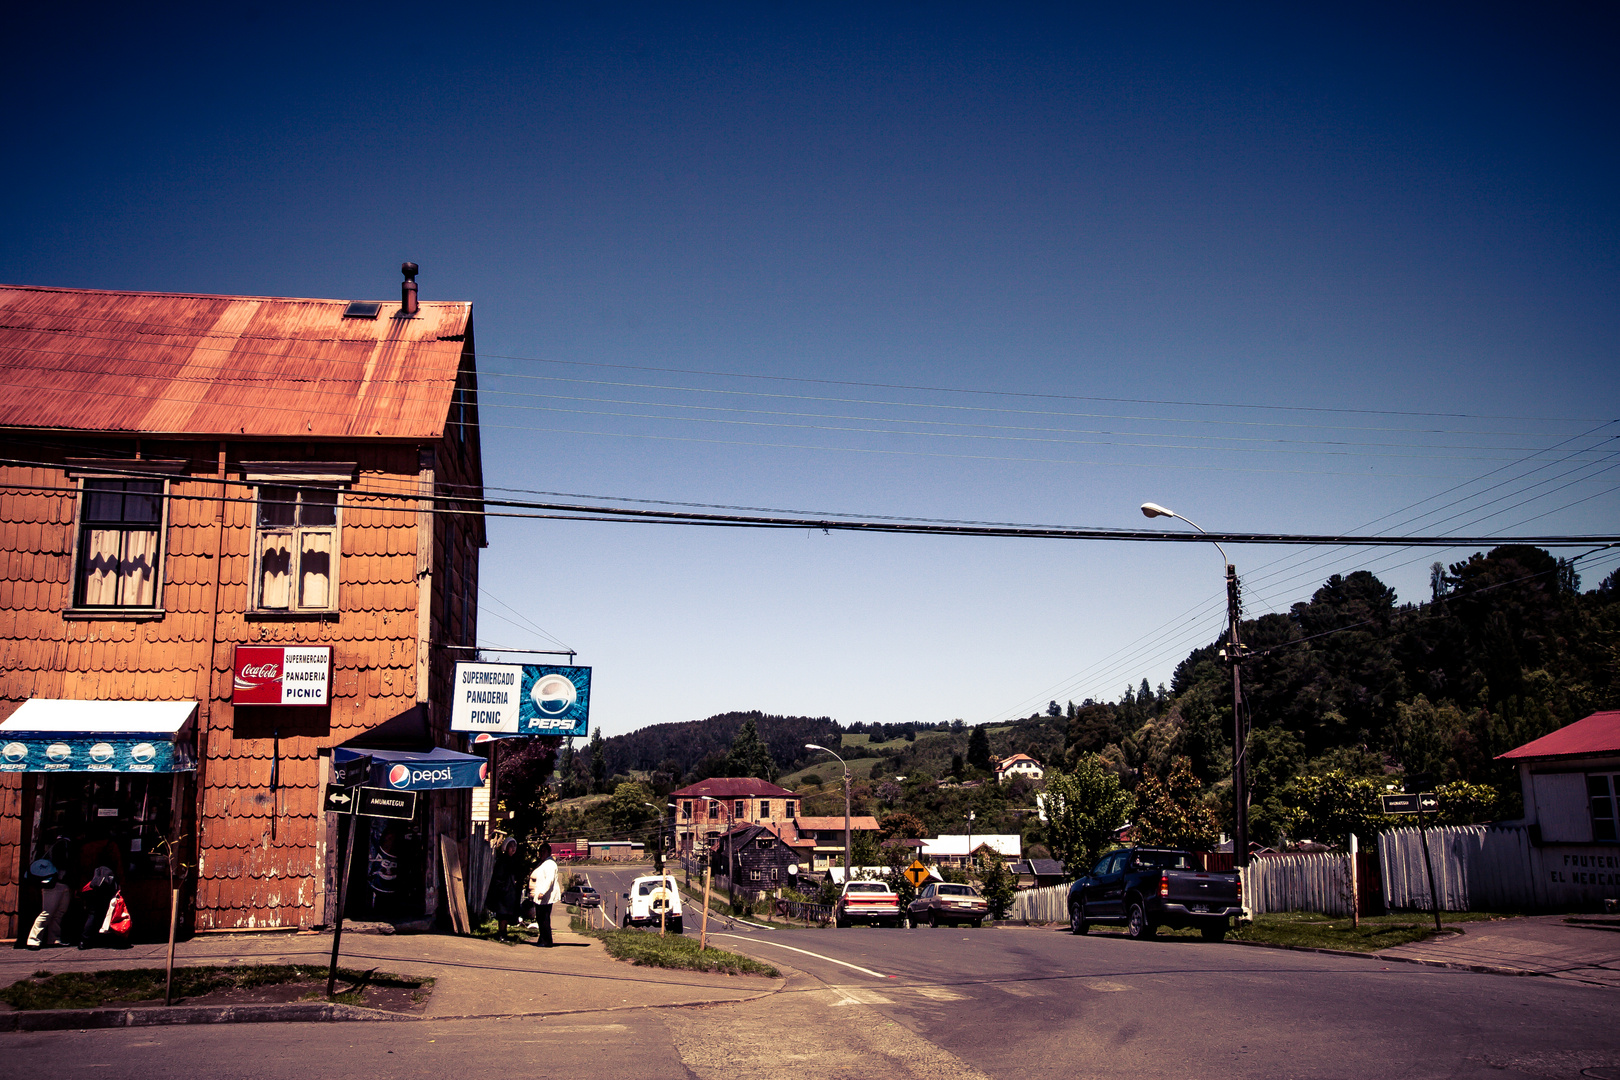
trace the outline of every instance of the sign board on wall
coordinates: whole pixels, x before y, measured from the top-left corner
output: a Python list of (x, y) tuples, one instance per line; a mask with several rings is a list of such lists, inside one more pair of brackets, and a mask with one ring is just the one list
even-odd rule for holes
[(234, 649), (232, 705), (275, 705), (328, 706), (332, 651), (331, 646), (285, 646), (239, 645)]
[(478, 741), (500, 737), (546, 735), (587, 736), (588, 724), (591, 668), (566, 666), (460, 663), (456, 665), (451, 723), (452, 731), (475, 733)]

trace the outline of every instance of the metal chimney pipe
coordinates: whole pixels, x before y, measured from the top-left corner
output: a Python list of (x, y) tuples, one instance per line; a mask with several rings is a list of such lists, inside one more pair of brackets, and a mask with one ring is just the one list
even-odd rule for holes
[(418, 286), (415, 278), (420, 268), (413, 262), (404, 262), (401, 269), (405, 279), (402, 283), (401, 292), (401, 312), (408, 316), (414, 316), (418, 310)]

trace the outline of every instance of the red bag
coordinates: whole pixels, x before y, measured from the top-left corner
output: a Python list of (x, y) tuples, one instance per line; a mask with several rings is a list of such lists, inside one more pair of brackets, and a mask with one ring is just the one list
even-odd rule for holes
[(111, 934), (121, 937), (127, 937), (131, 931), (132, 919), (120, 890), (110, 903), (101, 928), (103, 934)]

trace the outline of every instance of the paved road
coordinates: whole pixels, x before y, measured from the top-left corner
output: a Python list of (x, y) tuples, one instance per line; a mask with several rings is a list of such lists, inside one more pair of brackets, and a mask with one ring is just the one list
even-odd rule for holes
[[(1026, 1080), (1037, 1077), (1202, 1078), (1620, 1077), (1620, 994), (1608, 989), (1543, 978), (1516, 978), (1192, 941), (1133, 942), (1109, 933), (1078, 938), (1056, 930), (1012, 928), (759, 931), (711, 926), (717, 944), (797, 969), (784, 991), (753, 1003), (576, 1015), (543, 1020), (152, 1029), (8, 1036), (0, 1040), (10, 1075), (295, 1080), (319, 1077), (695, 1077), (704, 1080), (779, 1080), (783, 1076)], [(591, 878), (604, 894), (621, 892), (635, 872), (594, 869)]]
[[(1404, 964), (1175, 939), (1140, 942), (1102, 931), (1078, 938), (1062, 930), (1029, 928), (756, 930), (740, 925), (718, 931), (717, 945), (795, 968), (844, 997), (842, 1007), (872, 1010), (988, 1075), (1014, 1077), (1099, 1074), (1185, 1078), (1193, 1062), (1199, 1077), (1579, 1076), (1585, 1069), (1620, 1069), (1620, 996), (1611, 990), (1539, 978), (1486, 975)], [(635, 873), (609, 871), (602, 879), (617, 885)]]

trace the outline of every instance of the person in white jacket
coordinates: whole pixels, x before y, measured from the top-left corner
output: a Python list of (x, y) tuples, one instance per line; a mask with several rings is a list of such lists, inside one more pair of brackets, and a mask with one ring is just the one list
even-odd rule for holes
[(552, 907), (560, 898), (560, 888), (557, 865), (553, 859), (551, 846), (547, 843), (541, 843), (538, 853), (540, 862), (530, 875), (529, 886), (531, 898), (536, 907), (536, 921), (538, 925), (538, 935), (535, 944), (539, 947), (552, 947), (551, 918)]

